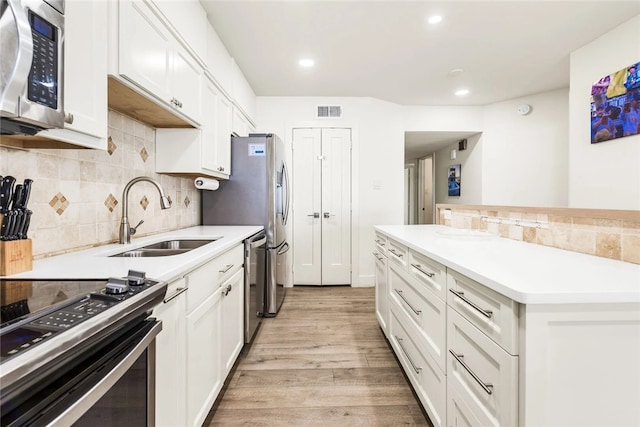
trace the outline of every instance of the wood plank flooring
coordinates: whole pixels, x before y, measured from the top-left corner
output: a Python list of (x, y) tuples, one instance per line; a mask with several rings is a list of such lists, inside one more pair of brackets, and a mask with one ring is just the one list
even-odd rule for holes
[(264, 319), (252, 345), (244, 349), (229, 380), (205, 422), (204, 426), (385, 426), (414, 425), (431, 426), (411, 389), (376, 320), (373, 288), (330, 287), (290, 287), (281, 310), (276, 318)]

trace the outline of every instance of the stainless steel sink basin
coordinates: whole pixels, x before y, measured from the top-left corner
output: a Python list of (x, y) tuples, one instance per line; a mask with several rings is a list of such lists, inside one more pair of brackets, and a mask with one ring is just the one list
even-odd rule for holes
[(217, 240), (218, 239), (208, 239), (206, 240), (173, 240), (163, 241), (145, 246), (139, 249), (161, 249), (166, 250), (170, 249), (181, 250), (189, 250), (194, 249)]
[(191, 249), (134, 249), (119, 254), (111, 255), (111, 257), (155, 257), (168, 256), (180, 254), (184, 253), (189, 251)]
[(152, 244), (113, 255), (110, 257), (154, 257), (169, 256), (181, 254), (215, 241), (218, 239), (188, 240), (173, 240), (163, 241)]

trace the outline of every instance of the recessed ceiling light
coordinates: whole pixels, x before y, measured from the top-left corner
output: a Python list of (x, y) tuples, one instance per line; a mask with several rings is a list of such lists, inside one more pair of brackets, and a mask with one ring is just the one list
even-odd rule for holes
[(455, 95), (460, 96), (464, 96), (469, 94), (471, 92), (467, 89), (460, 89), (455, 92)]
[(438, 15), (433, 15), (428, 18), (428, 23), (431, 24), (436, 24), (441, 22), (442, 20), (442, 16)]
[(456, 68), (449, 71), (448, 74), (449, 77), (456, 77), (460, 75), (464, 72), (464, 70), (460, 68)]
[(305, 58), (306, 59), (302, 59), (298, 62), (300, 66), (308, 68), (314, 66), (315, 63), (313, 59)]

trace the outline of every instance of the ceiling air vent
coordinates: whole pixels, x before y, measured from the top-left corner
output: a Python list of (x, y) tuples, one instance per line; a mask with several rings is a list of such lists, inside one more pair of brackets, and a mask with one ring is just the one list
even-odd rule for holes
[(329, 106), (323, 105), (325, 106), (317, 106), (317, 118), (337, 118), (341, 117), (342, 110), (340, 106), (335, 105)]

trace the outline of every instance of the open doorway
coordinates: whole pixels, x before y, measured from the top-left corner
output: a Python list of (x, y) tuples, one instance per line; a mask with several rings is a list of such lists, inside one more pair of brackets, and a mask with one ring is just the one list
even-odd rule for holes
[(433, 224), (434, 222), (434, 164), (434, 156), (432, 154), (418, 159), (418, 165), (417, 176), (418, 174), (417, 185), (418, 200), (417, 207), (417, 224)]

